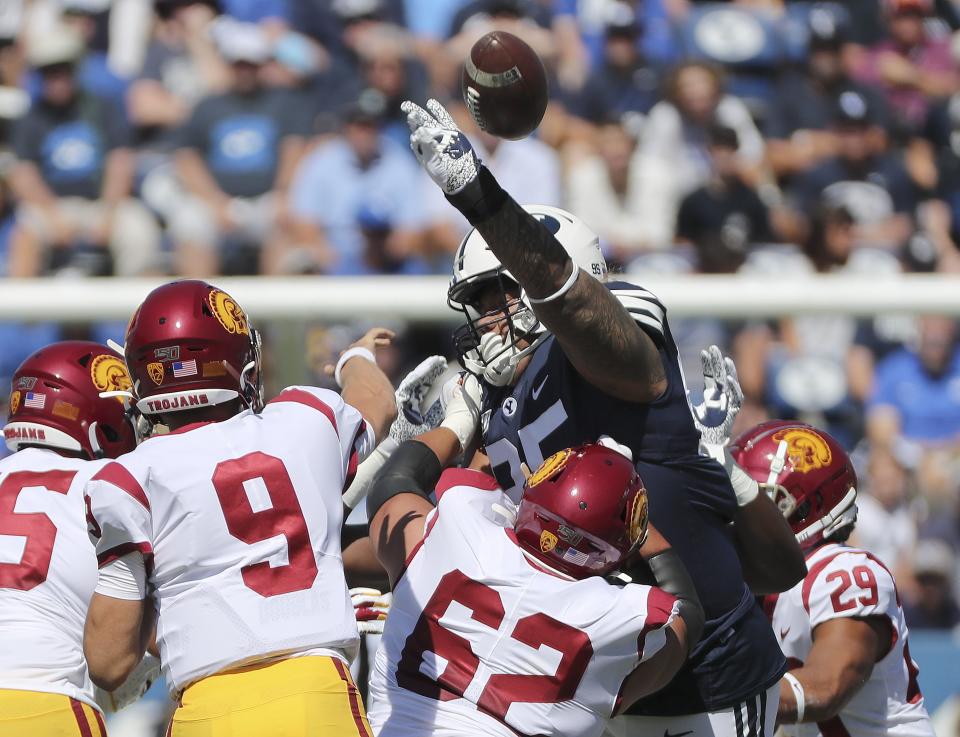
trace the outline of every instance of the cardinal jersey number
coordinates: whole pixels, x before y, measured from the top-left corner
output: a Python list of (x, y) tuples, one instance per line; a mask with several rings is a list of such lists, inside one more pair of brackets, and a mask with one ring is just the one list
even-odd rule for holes
[(397, 585), (371, 682), (370, 722), (380, 737), (410, 737), (427, 734), (443, 737), (466, 734), (513, 736), (562, 733), (568, 737), (587, 737), (600, 734), (606, 718), (613, 712), (623, 680), (644, 660), (663, 648), (666, 626), (675, 614), (675, 599), (658, 589), (637, 585), (615, 587), (596, 577), (577, 582), (559, 578), (528, 562), (493, 503), (508, 507), (511, 503), (490, 478), (473, 471), (447, 471), (437, 488), (438, 508), (428, 517), (426, 536)]
[(95, 705), (82, 647), (85, 617), (97, 580), (96, 557), (87, 535), (83, 493), (84, 484), (105, 462), (65, 458), (47, 449), (29, 448), (0, 461), (0, 628), (3, 644), (0, 648), (0, 688), (59, 693)]
[(870, 678), (835, 718), (821, 724), (783, 725), (789, 737), (815, 737), (819, 734), (858, 737), (933, 737), (934, 733), (924, 705), (917, 679), (918, 670), (910, 655), (907, 629), (894, 579), (884, 565), (867, 552), (837, 544), (827, 544), (817, 549), (807, 560), (808, 575), (791, 590), (772, 600), (772, 624), (791, 667), (799, 667), (806, 661), (813, 644), (813, 630), (820, 624), (836, 618), (867, 617), (883, 617), (889, 620), (892, 636), (888, 652), (874, 667)]
[(359, 639), (344, 577), (340, 550), (341, 496), (361, 457), (372, 447), (373, 437), (357, 411), (332, 392), (307, 386), (284, 389), (259, 415), (247, 411), (223, 422), (184, 427), (181, 431), (151, 439), (99, 472), (87, 487), (100, 565), (135, 549), (143, 553), (159, 603), (158, 642), (165, 675), (174, 694), (196, 680), (234, 665), (282, 654), (307, 652), (352, 658)]

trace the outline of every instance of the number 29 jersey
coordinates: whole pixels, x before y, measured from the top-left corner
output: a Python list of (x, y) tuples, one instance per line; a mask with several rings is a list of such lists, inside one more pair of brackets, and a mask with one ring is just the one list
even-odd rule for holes
[(159, 610), (157, 636), (164, 674), (174, 695), (197, 680), (230, 667), (280, 657), (310, 653), (353, 659), (359, 641), (344, 575), (341, 554), (342, 493), (358, 463), (375, 443), (360, 414), (333, 392), (308, 386), (286, 388), (258, 414), (247, 411), (225, 421), (187, 426), (176, 432), (148, 439), (134, 451), (105, 466), (86, 487), (100, 566), (136, 549), (143, 554)]
[(813, 644), (813, 631), (819, 624), (839, 618), (883, 617), (889, 620), (892, 636), (887, 654), (875, 664), (870, 677), (838, 715), (827, 722), (782, 726), (789, 737), (816, 737), (820, 735), (848, 735), (852, 737), (933, 737), (934, 733), (917, 681), (918, 670), (909, 653), (908, 632), (895, 583), (887, 568), (867, 552), (840, 544), (826, 544), (816, 549), (807, 559), (808, 575), (788, 592), (767, 598), (767, 610), (771, 612), (772, 624), (791, 669), (801, 667), (808, 657)]
[(82, 646), (85, 617), (97, 580), (96, 558), (86, 530), (83, 493), (85, 482), (106, 463), (63, 457), (50, 450), (28, 447), (0, 461), (0, 638), (0, 688), (62, 694), (96, 707)]
[(525, 557), (496, 505), (513, 506), (492, 478), (475, 471), (447, 470), (437, 488), (438, 506), (427, 518), (425, 536), (396, 586), (370, 686), (369, 720), (379, 737), (492, 735), (499, 736), (562, 734), (566, 737), (593, 737), (600, 734), (615, 708), (623, 681), (641, 662), (661, 650), (667, 638), (664, 629), (676, 615), (676, 599), (659, 589), (642, 585), (613, 586), (597, 576), (576, 582), (554, 575)]

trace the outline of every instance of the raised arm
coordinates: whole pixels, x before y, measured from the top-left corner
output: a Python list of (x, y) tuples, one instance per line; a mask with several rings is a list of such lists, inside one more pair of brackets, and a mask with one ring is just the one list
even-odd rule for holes
[(346, 403), (356, 408), (373, 429), (378, 443), (384, 438), (397, 415), (397, 407), (392, 384), (376, 363), (374, 353), (377, 346), (387, 344), (393, 336), (392, 332), (383, 328), (374, 328), (369, 331), (343, 354), (335, 370), (336, 378), (342, 389), (341, 395)]
[(547, 228), (524, 210), (499, 185), (491, 173), (479, 163), (469, 143), (445, 109), (434, 100), (427, 102), (428, 112), (408, 101), (403, 105), (412, 132), (411, 145), (422, 165), (447, 195), (449, 200), (479, 231), (493, 252), (528, 293), (538, 318), (550, 329), (579, 373), (594, 386), (606, 392), (634, 402), (650, 402), (660, 396), (667, 387), (664, 368), (654, 341), (646, 334), (607, 288), (595, 279), (586, 277)]

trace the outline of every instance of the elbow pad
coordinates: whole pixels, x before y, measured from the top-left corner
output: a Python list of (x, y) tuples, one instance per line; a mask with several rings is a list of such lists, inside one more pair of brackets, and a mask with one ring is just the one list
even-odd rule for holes
[(424, 444), (414, 440), (409, 440), (402, 443), (387, 461), (373, 482), (367, 497), (367, 509), (368, 519), (372, 520), (380, 508), (392, 497), (404, 493), (413, 493), (429, 499), (443, 470), (439, 460), (431, 449)]
[(705, 622), (705, 615), (694, 585), (687, 570), (675, 550), (668, 549), (651, 557), (647, 562), (654, 576), (658, 587), (677, 598), (679, 602), (679, 612), (686, 626), (688, 643), (688, 653), (692, 651), (702, 635)]

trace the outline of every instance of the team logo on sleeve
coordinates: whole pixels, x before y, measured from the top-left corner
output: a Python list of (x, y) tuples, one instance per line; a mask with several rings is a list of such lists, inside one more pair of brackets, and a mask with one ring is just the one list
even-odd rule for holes
[(542, 552), (547, 553), (553, 550), (558, 543), (558, 537), (552, 533), (546, 530), (542, 530), (540, 537), (540, 548)]
[(160, 385), (163, 381), (165, 372), (163, 363), (158, 362), (151, 362), (146, 365), (148, 375), (155, 384)]
[(832, 459), (832, 453), (825, 439), (813, 430), (797, 428), (792, 428), (779, 431), (772, 436), (772, 440), (776, 442), (787, 441), (787, 455), (792, 463), (795, 470), (801, 473), (805, 473), (828, 466)]
[(9, 404), (10, 406), (10, 414), (12, 415), (16, 413), (19, 408), (21, 401), (21, 392), (18, 390), (16, 390), (11, 393)]
[[(106, 354), (102, 354), (95, 357), (90, 365), (90, 372), (92, 381), (96, 388), (102, 392), (113, 391), (132, 391), (132, 382), (124, 362), (115, 356)], [(123, 397), (117, 397), (118, 401), (123, 401)]]
[(528, 488), (531, 488), (551, 478), (565, 467), (569, 459), (573, 454), (572, 449), (564, 449), (548, 457), (534, 473), (530, 475), (527, 481)]
[(249, 335), (249, 328), (246, 315), (237, 303), (226, 293), (218, 289), (213, 289), (208, 296), (208, 300), (211, 311), (227, 332), (235, 334), (242, 334)]

